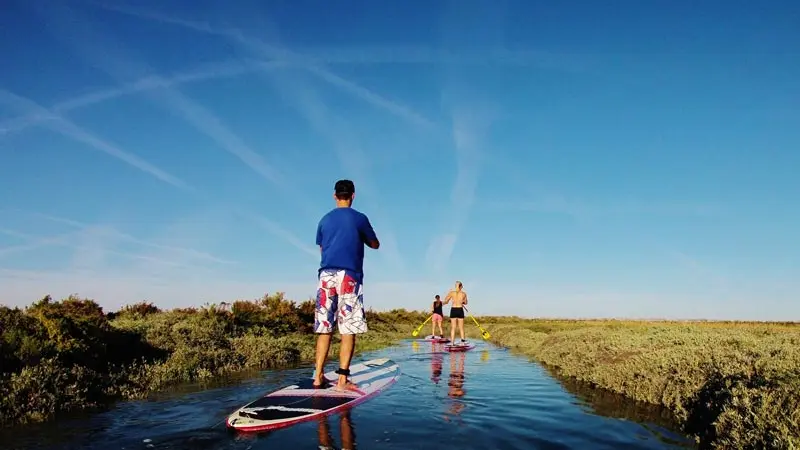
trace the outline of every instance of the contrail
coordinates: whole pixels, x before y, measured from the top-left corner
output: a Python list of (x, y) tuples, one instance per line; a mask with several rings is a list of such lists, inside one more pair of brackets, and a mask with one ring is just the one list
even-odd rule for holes
[(26, 98), (0, 88), (0, 101), (10, 106), (21, 110), (27, 115), (35, 115), (43, 118), (42, 124), (47, 127), (65, 136), (88, 145), (100, 151), (123, 161), (129, 165), (138, 169), (182, 190), (193, 191), (186, 183), (174, 176), (134, 155), (127, 152), (79, 127), (73, 123)]
[[(180, 247), (158, 244), (140, 239), (115, 229), (111, 229), (114, 235), (127, 241), (151, 248), (178, 252), (208, 261), (226, 265), (238, 264), (238, 262), (219, 258), (208, 253), (189, 248)], [(64, 224), (81, 229), (88, 228), (94, 225), (79, 222), (74, 220), (50, 215), (37, 212), (33, 212), (32, 215), (50, 221)]]
[[(358, 145), (354, 145), (353, 139), (342, 135), (343, 124), (331, 124), (324, 105), (311, 90), (299, 86), (294, 82), (290, 82), (292, 91), (287, 97), (312, 125), (332, 142), (344, 167), (366, 178), (367, 169), (361, 166), (366, 160), (360, 152)], [(149, 13), (144, 13), (111, 7), (110, 9), (134, 15), (138, 17), (179, 25), (198, 31), (225, 37), (234, 41), (257, 54), (259, 58), (279, 58), (290, 64), (295, 63), (298, 57), (285, 50), (246, 37), (238, 30), (219, 31), (212, 27), (180, 19), (175, 19)], [(350, 90), (359, 93), (361, 97), (395, 113), (401, 112), (405, 109), (363, 88), (357, 86)], [(395, 264), (402, 267), (403, 263), (392, 232), (388, 229), (385, 234), (389, 235), (387, 241), (393, 245), (387, 246), (386, 256)], [(325, 75), (328, 81), (335, 80), (339, 85), (351, 86), (351, 83), (316, 67), (316, 73)], [(361, 183), (369, 187), (365, 191), (376, 191), (368, 180)], [(405, 118), (414, 117), (412, 113), (404, 115)], [(313, 254), (318, 255), (317, 250), (312, 250)], [(431, 122), (422, 120), (427, 123), (432, 124)]]
[[(56, 103), (47, 109), (59, 114), (111, 100), (124, 96), (161, 88), (168, 88), (192, 82), (231, 77), (247, 73), (268, 70), (286, 65), (278, 61), (265, 62), (257, 61), (231, 60), (207, 64), (187, 72), (159, 78), (151, 76), (146, 76), (136, 81), (127, 83), (119, 87), (101, 89), (80, 96)], [(24, 115), (0, 123), (0, 135), (22, 130), (47, 119), (39, 115)]]
[(301, 66), (325, 81), (349, 92), (377, 107), (400, 117), (412, 123), (428, 128), (436, 128), (435, 123), (409, 108), (382, 97), (366, 88), (343, 78), (329, 71), (319, 62), (283, 48), (277, 47), (264, 42), (244, 35), (239, 29), (221, 29), (205, 24), (183, 19), (175, 18), (148, 11), (144, 11), (116, 5), (112, 6), (88, 2), (100, 8), (154, 21), (181, 26), (196, 31), (229, 38), (251, 47), (258, 48), (263, 55), (276, 60), (281, 60), (288, 64)]
[[(148, 98), (160, 105), (174, 112), (201, 133), (209, 137), (224, 150), (238, 158), (251, 169), (286, 193), (287, 197), (296, 199), (295, 205), (302, 209), (309, 215), (314, 214), (310, 201), (304, 198), (278, 170), (272, 166), (259, 154), (254, 151), (237, 135), (225, 126), (219, 118), (210, 111), (173, 88), (160, 77), (156, 75), (150, 75), (150, 79), (157, 81), (161, 86), (157, 93), (147, 91)], [(113, 52), (107, 50), (113, 45), (101, 45), (100, 42), (113, 42), (112, 38), (91, 30), (89, 23), (83, 23), (80, 28), (65, 24), (65, 18), (70, 18), (69, 23), (81, 23), (77, 14), (69, 8), (51, 5), (39, 12), (51, 25), (54, 34), (75, 34), (81, 37), (80, 41), (67, 37), (64, 41), (74, 49), (77, 54), (118, 80), (129, 79), (132, 74), (152, 73), (152, 70), (145, 64), (135, 62), (129, 58), (111, 58), (112, 54), (120, 54), (125, 46), (115, 43)], [(56, 7), (57, 15), (51, 10)]]
[[(73, 236), (77, 233), (73, 231), (52, 237), (44, 238), (40, 238), (26, 244), (16, 245), (3, 248), (0, 248), (0, 257), (9, 254), (34, 250), (48, 246), (62, 244), (64, 240)], [(19, 238), (30, 240), (27, 235), (10, 229), (0, 228), (0, 233)]]
[[(9, 253), (13, 251), (21, 251), (34, 249), (52, 245), (64, 246), (76, 249), (92, 249), (88, 246), (75, 244), (67, 241), (66, 238), (86, 233), (86, 229), (49, 238), (42, 238), (13, 230), (1, 229), (3, 233), (29, 240), (31, 243), (24, 246), (9, 247), (4, 249), (0, 249), (0, 255)], [(152, 262), (181, 267), (194, 268), (194, 266), (174, 261), (143, 255), (136, 254), (103, 248), (102, 251), (108, 253), (135, 259), (139, 259)]]

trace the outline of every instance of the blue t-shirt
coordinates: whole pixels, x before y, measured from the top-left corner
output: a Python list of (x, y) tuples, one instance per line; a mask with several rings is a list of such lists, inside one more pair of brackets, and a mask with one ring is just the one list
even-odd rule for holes
[(316, 244), (322, 247), (320, 271), (325, 269), (348, 270), (363, 275), (364, 246), (367, 241), (378, 240), (367, 216), (351, 207), (337, 207), (332, 210), (322, 217), (317, 228)]

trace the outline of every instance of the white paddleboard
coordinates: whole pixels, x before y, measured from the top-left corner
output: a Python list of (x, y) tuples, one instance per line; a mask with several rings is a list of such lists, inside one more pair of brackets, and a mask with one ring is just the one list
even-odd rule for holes
[(226, 422), (228, 427), (245, 432), (271, 430), (318, 418), (358, 404), (378, 394), (396, 381), (400, 374), (400, 367), (389, 358), (379, 358), (351, 365), (349, 380), (358, 386), (358, 391), (337, 391), (335, 387), (338, 377), (334, 370), (324, 374), (332, 386), (325, 388), (313, 388), (313, 378), (305, 379), (297, 383), (273, 391), (238, 409), (227, 417)]

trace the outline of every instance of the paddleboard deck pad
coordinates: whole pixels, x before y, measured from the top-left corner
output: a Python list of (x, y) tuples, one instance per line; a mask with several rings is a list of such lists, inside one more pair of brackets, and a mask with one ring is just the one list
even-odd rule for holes
[(450, 339), (443, 337), (428, 335), (429, 336), (425, 336), (422, 340), (424, 341), (428, 341), (438, 343), (445, 343), (450, 342)]
[(454, 352), (463, 351), (467, 351), (475, 348), (475, 344), (471, 342), (461, 342), (454, 344), (446, 344), (444, 347), (446, 351)]
[(325, 378), (329, 380), (331, 386), (323, 388), (314, 387), (312, 378), (304, 379), (296, 383), (271, 392), (240, 408), (227, 417), (226, 423), (229, 428), (244, 432), (253, 432), (277, 429), (324, 416), (358, 404), (376, 395), (394, 383), (400, 375), (400, 367), (389, 358), (379, 358), (351, 365), (349, 380), (358, 386), (357, 390), (336, 391), (338, 376), (335, 370), (325, 373)]

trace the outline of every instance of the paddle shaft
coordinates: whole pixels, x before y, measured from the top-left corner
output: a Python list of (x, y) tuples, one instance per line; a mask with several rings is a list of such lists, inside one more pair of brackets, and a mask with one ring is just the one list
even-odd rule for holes
[(419, 326), (416, 328), (412, 334), (415, 336), (419, 333), (419, 332), (424, 326), (433, 316), (434, 315), (431, 315)]
[(488, 332), (482, 328), (475, 318), (471, 314), (466, 307), (467, 306), (464, 306), (464, 310), (465, 310), (476, 325), (481, 331), (483, 335), (488, 335)]

